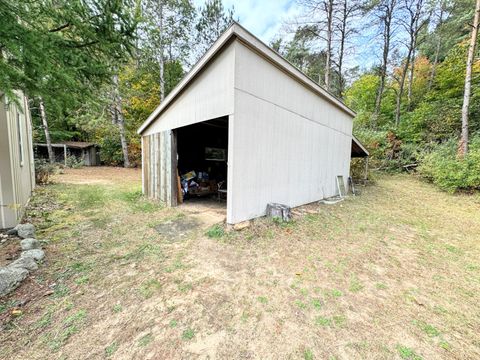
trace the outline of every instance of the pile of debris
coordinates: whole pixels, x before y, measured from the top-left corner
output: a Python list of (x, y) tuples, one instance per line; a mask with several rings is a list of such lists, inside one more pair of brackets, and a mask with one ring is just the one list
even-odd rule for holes
[(215, 180), (209, 180), (209, 173), (200, 171), (198, 173), (194, 171), (191, 171), (187, 173), (182, 175), (180, 179), (181, 187), (182, 191), (183, 199), (187, 198), (189, 196), (205, 196), (217, 193), (218, 188)]
[(31, 224), (20, 224), (8, 231), (6, 235), (16, 235), (22, 239), (20, 242), (21, 250), (21, 254), (19, 258), (4, 267), (0, 267), (0, 296), (6, 295), (16, 289), (20, 284), (28, 275), (32, 271), (38, 269), (37, 262), (42, 261), (45, 255), (40, 243), (35, 237), (35, 227)]

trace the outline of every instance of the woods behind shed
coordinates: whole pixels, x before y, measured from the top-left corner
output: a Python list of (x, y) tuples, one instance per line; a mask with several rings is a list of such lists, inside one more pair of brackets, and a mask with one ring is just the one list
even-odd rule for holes
[(354, 112), (238, 24), (234, 23), (215, 43), (212, 47), (179, 84), (149, 117), (138, 131), (142, 136), (143, 191), (148, 196), (173, 206), (177, 205), (177, 168), (183, 160), (181, 155), (177, 150), (184, 147), (182, 133), (194, 124), (205, 124), (203, 130), (194, 131), (198, 136), (187, 141), (196, 143), (199, 148), (215, 147), (204, 133), (213, 122), (224, 129), (224, 139), (219, 139), (218, 144), (224, 144), (227, 156), (225, 165), (227, 190), (227, 222), (231, 224), (264, 215), (268, 203), (279, 203), (294, 207), (336, 195), (337, 191), (336, 177), (340, 175), (346, 181), (349, 176), (352, 147), (352, 129)]

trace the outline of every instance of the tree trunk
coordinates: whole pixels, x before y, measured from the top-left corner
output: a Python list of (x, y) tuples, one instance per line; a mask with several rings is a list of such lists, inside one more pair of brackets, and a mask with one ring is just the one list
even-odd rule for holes
[(413, 89), (414, 73), (415, 68), (416, 52), (416, 45), (415, 43), (412, 53), (411, 59), (411, 63), (409, 75), (408, 88), (408, 92), (407, 96), (408, 100), (408, 110), (411, 110), (412, 96)]
[(325, 74), (324, 78), (325, 88), (330, 92), (330, 76), (332, 57), (332, 43), (333, 21), (333, 0), (327, 0), (326, 4), (327, 24), (327, 31), (326, 38), (327, 44), (326, 55)]
[(122, 111), (122, 100), (119, 89), (119, 83), (118, 76), (116, 73), (113, 77), (113, 83), (114, 87), (113, 91), (113, 102), (111, 110), (112, 116), (112, 122), (117, 125), (119, 129), (121, 145), (123, 154), (124, 162), (124, 167), (126, 168), (130, 167), (128, 152), (128, 146), (126, 138), (125, 123)]
[[(413, 79), (414, 75), (415, 55), (418, 33), (423, 24), (418, 24), (421, 18), (422, 12), (423, 0), (417, 0), (414, 2), (406, 3), (406, 10), (410, 16), (407, 30), (409, 34), (409, 40), (407, 56), (405, 62), (405, 64), (403, 68), (399, 86), (399, 90), (397, 94), (395, 120), (395, 125), (397, 128), (400, 122), (401, 102), (404, 91), (405, 81), (408, 73), (410, 72), (408, 88), (408, 106), (410, 107)], [(411, 7), (415, 4), (415, 8)]]
[(476, 6), (473, 26), (468, 53), (466, 68), (464, 99), (462, 109), (462, 126), (461, 137), (458, 149), (458, 155), (462, 158), (468, 153), (469, 133), (468, 116), (471, 90), (471, 86), (472, 68), (474, 60), (475, 50), (478, 33), (479, 22), (480, 14), (480, 0), (476, 0)]
[(343, 76), (343, 61), (345, 48), (345, 44), (347, 29), (348, 11), (348, 7), (347, 0), (343, 0), (342, 7), (342, 20), (340, 30), (340, 40), (339, 49), (338, 64), (339, 80), (339, 84), (338, 93), (340, 97), (343, 97), (344, 88), (345, 86)]
[(384, 45), (382, 63), (380, 70), (380, 82), (375, 103), (374, 118), (374, 124), (373, 122), (374, 129), (377, 125), (377, 120), (380, 113), (383, 94), (385, 85), (385, 81), (387, 69), (388, 61), (390, 37), (390, 33), (388, 29), (388, 35), (385, 31), (384, 36)]
[(388, 0), (383, 3), (382, 15), (381, 13), (380, 18), (383, 25), (383, 42), (382, 63), (380, 71), (380, 83), (375, 103), (375, 108), (373, 118), (373, 125), (374, 129), (377, 126), (378, 118), (381, 109), (382, 99), (385, 87), (385, 81), (387, 74), (388, 61), (390, 50), (390, 44), (392, 35), (392, 31), (391, 27), (394, 11), (397, 4), (397, 0)]
[[(433, 82), (435, 78), (436, 73), (436, 69), (438, 62), (441, 45), (442, 38), (438, 32), (437, 30), (437, 43), (433, 62), (430, 76), (428, 84), (428, 91), (430, 91), (433, 85)], [(443, 21), (444, 9), (444, 2), (442, 1), (440, 5), (439, 24), (438, 22), (437, 28), (438, 28), (442, 25)]]
[(39, 98), (39, 102), (40, 114), (45, 135), (48, 154), (49, 160), (49, 162), (53, 164), (55, 162), (55, 158), (51, 141), (50, 133), (49, 131), (47, 117), (43, 100), (40, 96)]
[(438, 62), (441, 45), (442, 38), (438, 34), (438, 39), (436, 48), (430, 76), (428, 84), (428, 91), (430, 91), (433, 85), (434, 80), (436, 75), (436, 69)]
[(165, 88), (164, 71), (165, 65), (164, 60), (164, 56), (163, 33), (163, 2), (164, 1), (160, 0), (158, 5), (159, 29), (160, 34), (159, 45), (159, 53), (158, 57), (160, 76), (160, 101), (162, 102), (165, 97)]
[(404, 86), (407, 73), (409, 68), (410, 60), (412, 53), (412, 48), (410, 47), (406, 58), (404, 67), (403, 67), (400, 81), (399, 86), (399, 90), (397, 94), (396, 104), (395, 121), (395, 127), (398, 127), (400, 121), (401, 103), (402, 98), (404, 90)]
[(125, 124), (123, 114), (121, 113), (121, 109), (116, 108), (117, 116), (117, 123), (119, 128), (120, 136), (121, 143), (124, 160), (124, 167), (126, 168), (130, 167), (129, 157), (128, 150), (128, 146), (126, 138)]

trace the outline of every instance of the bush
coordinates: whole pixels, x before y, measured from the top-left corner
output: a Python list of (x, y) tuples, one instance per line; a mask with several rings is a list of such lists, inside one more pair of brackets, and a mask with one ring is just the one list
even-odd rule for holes
[(398, 131), (399, 136), (404, 139), (408, 139), (413, 142), (422, 142), (426, 143), (454, 137), (458, 132), (458, 120), (461, 116), (461, 103), (456, 99), (444, 99), (436, 101), (422, 103), (413, 111), (409, 113), (405, 113), (402, 117)]
[(76, 169), (81, 168), (85, 165), (84, 164), (83, 160), (80, 159), (73, 155), (69, 156), (66, 157), (65, 163), (66, 167)]
[(103, 164), (113, 166), (121, 166), (123, 163), (123, 154), (118, 134), (116, 132), (111, 134), (107, 135), (99, 141), (100, 147), (100, 159)]
[[(356, 181), (363, 180), (365, 177), (365, 159), (363, 158), (352, 158), (351, 161), (350, 168), (350, 172), (352, 179)], [(368, 179), (372, 180), (373, 179), (373, 175), (371, 171), (371, 167), (369, 164)]]
[(435, 146), (431, 152), (423, 156), (421, 160), (421, 164), (418, 169), (419, 173), (425, 178), (431, 181), (445, 191), (452, 192), (463, 190), (469, 191), (480, 189), (480, 135), (471, 139), (469, 154), (463, 159), (457, 158), (457, 141), (451, 140), (443, 144)]
[(44, 159), (35, 159), (34, 163), (35, 167), (35, 176), (36, 184), (46, 184), (50, 182), (50, 176), (56, 173), (58, 169), (58, 167), (56, 164), (52, 164), (47, 161)]
[[(370, 153), (369, 168), (374, 169), (393, 171), (403, 170), (403, 166), (417, 162), (423, 149), (419, 144), (411, 142), (405, 142), (398, 137), (393, 131), (385, 130), (376, 130), (361, 128), (357, 128), (354, 132), (357, 137)], [(364, 166), (361, 160), (352, 161), (353, 176), (357, 178), (363, 176)]]

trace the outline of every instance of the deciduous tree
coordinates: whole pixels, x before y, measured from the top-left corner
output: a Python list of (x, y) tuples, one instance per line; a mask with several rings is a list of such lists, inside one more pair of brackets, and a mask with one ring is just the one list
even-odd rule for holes
[[(402, 24), (408, 36), (406, 44), (407, 52), (402, 68), (396, 102), (395, 121), (395, 125), (397, 128), (400, 121), (401, 105), (404, 89), (406, 77), (409, 70), (411, 68), (412, 77), (409, 82), (413, 82), (414, 53), (417, 47), (419, 33), (426, 23), (426, 19), (423, 18), (423, 0), (404, 0), (403, 5), (403, 11), (406, 15), (404, 20), (402, 20)], [(412, 93), (410, 89), (409, 94)]]
[(459, 156), (464, 157), (468, 153), (469, 133), (469, 111), (471, 91), (472, 71), (479, 28), (480, 12), (480, 0), (476, 0), (475, 12), (470, 41), (466, 65), (466, 69), (464, 93), (462, 112), (462, 126), (461, 137), (458, 149)]
[(371, 5), (370, 10), (375, 18), (376, 17), (378, 21), (382, 39), (382, 58), (379, 70), (379, 75), (380, 81), (376, 97), (374, 114), (373, 115), (373, 127), (376, 127), (378, 118), (380, 111), (384, 92), (390, 53), (392, 44), (392, 39), (394, 32), (395, 24), (393, 23), (398, 4), (398, 0), (379, 0)]

